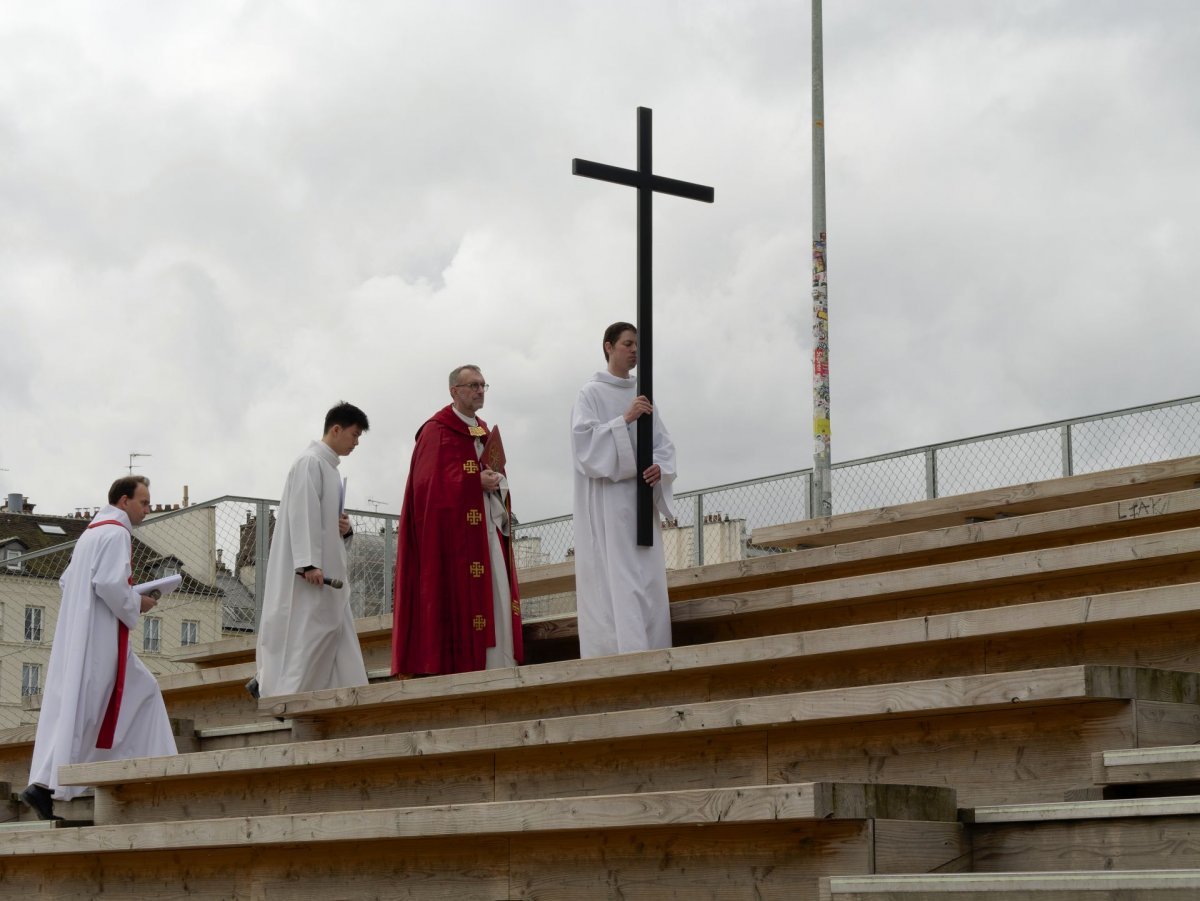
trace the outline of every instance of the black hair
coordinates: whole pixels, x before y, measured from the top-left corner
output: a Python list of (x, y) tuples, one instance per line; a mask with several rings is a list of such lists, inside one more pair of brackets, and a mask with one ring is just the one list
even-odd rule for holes
[(347, 428), (358, 425), (363, 432), (369, 431), (369, 421), (365, 413), (359, 408), (343, 400), (329, 410), (325, 416), (324, 427), (324, 433), (327, 434), (333, 426), (338, 425)]

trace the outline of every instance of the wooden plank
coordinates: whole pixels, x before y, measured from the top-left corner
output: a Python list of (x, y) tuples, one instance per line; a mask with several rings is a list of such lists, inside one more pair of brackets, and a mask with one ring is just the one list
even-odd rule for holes
[[(669, 597), (675, 601), (733, 590), (749, 590), (892, 569), (926, 565), (1032, 549), (1200, 525), (1200, 488), (1085, 506), (868, 539), (667, 571)], [(568, 562), (520, 570), (522, 598), (574, 590), (574, 563)]]
[(1200, 816), (1200, 796), (1174, 796), (1176, 797), (1088, 801), (1068, 801), (1031, 804), (978, 806), (961, 810), (962, 821), (967, 823), (992, 825), (996, 824), (1105, 819), (1146, 817), (1183, 816)]
[(60, 819), (58, 820), (19, 820), (0, 823), (0, 834), (6, 837), (16, 832), (26, 832), (30, 831), (41, 832), (53, 829), (75, 827), (86, 825), (92, 825), (92, 820), (84, 821)]
[[(94, 800), (91, 794), (86, 794), (67, 801), (55, 801), (55, 814), (62, 817), (69, 824), (90, 823), (94, 822)], [(6, 804), (0, 806), (0, 821), (7, 823), (29, 823), (52, 822), (38, 820), (35, 812), (20, 800), (15, 792), (10, 792), (3, 795), (8, 800)], [(18, 791), (25, 786), (18, 786)], [(28, 772), (22, 782), (26, 781)]]
[(765, 730), (741, 730), (714, 735), (660, 736), (651, 734), (640, 740), (603, 742), (566, 748), (559, 745), (499, 751), (492, 754), (496, 800), (521, 800), (542, 797), (565, 797), (769, 784)]
[(1200, 745), (1184, 745), (1133, 749), (1118, 751), (1106, 750), (1093, 756), (1093, 775), (1096, 785), (1123, 785), (1158, 782), (1200, 782)]
[(195, 901), (375, 901), (385, 898), (407, 901), (491, 901), (509, 897), (508, 839), (479, 838), (468, 842), (446, 840), (339, 844), (336, 854), (314, 854), (307, 848), (270, 847), (185, 850), (163, 854), (109, 852), (104, 854), (55, 857), (52, 867), (39, 857), (0, 858), (0, 881), (7, 896), (72, 901), (85, 898), (163, 899)]
[[(245, 771), (173, 782), (143, 782), (97, 788), (94, 823), (104, 825), (291, 814), (313, 814), (334, 810), (372, 810), (433, 805), (483, 803), (497, 800), (492, 755), (481, 754), (405, 759), (338, 767), (299, 766), (275, 771)], [(741, 784), (763, 784), (764, 779)]]
[(344, 765), (349, 761), (465, 753), (625, 739), (644, 739), (656, 735), (758, 728), (789, 723), (883, 719), (1023, 705), (1033, 706), (1099, 699), (1183, 700), (1194, 704), (1200, 689), (1200, 675), (1118, 667), (1070, 666), (1050, 669), (888, 684), (681, 705), (414, 732), (386, 734), (197, 753), (184, 756), (105, 761), (61, 767), (59, 777), (62, 784), (99, 785), (156, 779), (176, 779), (246, 768), (275, 769), (301, 765)]
[(769, 772), (771, 781), (846, 780), (945, 785), (956, 789), (960, 806), (1031, 802), (1057, 799), (1082, 780), (1092, 753), (1103, 748), (1135, 747), (1137, 738), (1129, 702), (1113, 701), (1033, 708), (1021, 706), (945, 716), (932, 711), (925, 717), (857, 722), (851, 726), (833, 723), (802, 724), (775, 728), (769, 732)]
[[(662, 696), (655, 688), (676, 679), (692, 686), (706, 682), (710, 673), (723, 685), (746, 678), (761, 684), (768, 670), (777, 672), (782, 665), (800, 660), (905, 647), (924, 648), (931, 644), (975, 638), (999, 639), (1007, 636), (1024, 645), (1031, 645), (1030, 633), (1114, 624), (1128, 646), (1128, 630), (1133, 623), (1200, 613), (1200, 583), (1155, 588), (858, 625), (615, 656), (389, 682), (270, 699), (261, 703), (262, 712), (277, 716), (361, 715), (365, 711), (419, 704), (453, 698), (525, 695), (532, 701), (549, 699), (550, 693), (568, 686), (611, 688), (600, 696), (617, 710), (616, 694), (643, 701)], [(494, 707), (478, 709), (478, 722), (498, 720)], [(1152, 647), (1165, 646), (1162, 635), (1155, 633)], [(992, 670), (1041, 668), (992, 666)], [(533, 708), (545, 713), (552, 709), (548, 703)], [(1062, 645), (1060, 639), (1047, 642), (1052, 648)], [(999, 657), (993, 645), (988, 655)], [(737, 668), (745, 673), (722, 672)], [(1185, 635), (1187, 647), (1195, 644)]]
[(1100, 572), (1180, 558), (1195, 558), (1200, 552), (1200, 529), (1184, 530), (1034, 551), (835, 580), (807, 585), (677, 603), (672, 605), (672, 621), (677, 624), (717, 617), (728, 617), (772, 610), (899, 598), (930, 593), (957, 591), (1039, 580), (1076, 571)]
[(975, 872), (1027, 871), (1065, 869), (1074, 870), (1130, 870), (1180, 868), (1200, 868), (1200, 815), (1182, 813), (1108, 818), (1098, 817), (1082, 820), (1058, 820), (969, 826), (973, 846), (972, 865)]
[(574, 560), (568, 560), (563, 562), (522, 568), (518, 569), (518, 589), (522, 598), (543, 596), (551, 594), (570, 592), (575, 590)]
[[(1197, 563), (1200, 559), (1200, 528), (1060, 547), (764, 590), (681, 601), (671, 604), (672, 622), (676, 631), (690, 625), (774, 615), (793, 623), (791, 632), (800, 619), (827, 608), (835, 608), (835, 616), (845, 616), (847, 607), (916, 598), (915, 607), (929, 608), (925, 612), (944, 612), (936, 606), (957, 603), (960, 597), (982, 597), (985, 592), (997, 593), (995, 604), (1017, 593), (1039, 585), (1044, 593), (1062, 597), (1081, 592), (1070, 580), (1078, 576), (1081, 584), (1100, 585), (1108, 573), (1146, 569), (1175, 562)], [(529, 624), (524, 631), (529, 638), (564, 638), (577, 635), (577, 623), (573, 616)], [(891, 618), (884, 614), (869, 614), (876, 618)]]
[(851, 873), (869, 871), (873, 845), (869, 822), (836, 820), (817, 823), (761, 824), (753, 828), (624, 830), (599, 833), (573, 833), (558, 837), (521, 835), (512, 837), (512, 898), (530, 899), (621, 899), (625, 901), (730, 901), (734, 899), (761, 899), (765, 901), (817, 901), (819, 877), (831, 873)]
[(468, 836), (685, 825), (723, 825), (790, 820), (853, 819), (856, 812), (873, 807), (875, 797), (885, 794), (893, 787), (864, 785), (857, 788), (809, 783), (560, 799), (399, 808), (95, 827), (41, 836), (11, 835), (0, 846), (0, 856), (79, 854), (112, 851), (338, 843), (390, 838), (424, 838), (436, 836)]
[[(70, 899), (98, 897), (216, 901), (378, 901), (382, 898), (412, 901), (486, 901), (545, 898), (621, 898), (627, 901), (718, 901), (752, 897), (769, 901), (816, 901), (820, 876), (868, 872), (876, 843), (870, 821), (762, 821), (744, 825), (683, 826), (542, 833), (514, 833), (498, 837), (375, 840), (358, 842), (148, 851), (112, 851), (55, 856), (51, 864), (37, 856), (0, 858), (0, 881), (10, 895)], [(926, 824), (940, 831), (954, 824)]]
[(163, 673), (156, 678), (164, 696), (179, 695), (195, 691), (204, 691), (214, 686), (226, 686), (235, 683), (242, 686), (256, 673), (256, 664), (252, 661), (197, 669), (185, 672)]
[[(223, 666), (254, 661), (256, 636), (252, 634), (245, 634), (234, 638), (221, 639), (217, 641), (193, 645), (172, 654), (171, 659), (178, 662), (191, 662), (203, 667), (212, 666)], [(390, 639), (392, 626), (392, 614), (384, 614), (355, 619), (355, 628), (361, 642), (369, 642), (381, 639)]]
[[(459, 771), (434, 767), (438, 761), (462, 762), (463, 755), (344, 755), (317, 765), (303, 753), (287, 755), (296, 765), (237, 767), (228, 756), (207, 772), (171, 779), (97, 786), (97, 822), (164, 820), (378, 806), (389, 792), (421, 792), (396, 803), (468, 801), (467, 791), (506, 800), (728, 787), (774, 782), (840, 781), (906, 784), (921, 780), (956, 789), (963, 804), (1008, 803), (1053, 799), (1080, 781), (1092, 753), (1102, 748), (1133, 747), (1137, 741), (1130, 701), (1090, 701), (1045, 707), (1007, 706), (967, 713), (845, 722), (781, 722), (772, 727), (646, 735), (621, 740), (574, 742), (477, 753)], [(113, 821), (99, 808), (109, 794), (120, 807)]]
[(947, 822), (942, 823), (897, 820), (880, 817), (872, 821), (874, 857), (872, 871), (876, 873), (904, 873), (955, 872), (970, 869), (970, 846), (965, 827), (961, 823)]
[(1200, 706), (1193, 704), (1176, 704), (1162, 701), (1138, 700), (1134, 704), (1139, 747), (1174, 745), (1195, 740), (1200, 726)]
[(1080, 506), (1193, 488), (1200, 477), (1200, 457), (1187, 457), (1174, 460), (1018, 485), (809, 520), (753, 530), (750, 543), (765, 547), (786, 547), (800, 544), (821, 545), (961, 524), (969, 518), (991, 518), (999, 514), (1021, 515), (1072, 506)]
[(1029, 897), (1045, 901), (1110, 901), (1118, 897), (1123, 901), (1182, 901), (1195, 898), (1200, 891), (1200, 869), (1173, 869), (1160, 872), (1142, 870), (1098, 872), (1082, 871), (1036, 873), (1012, 872), (997, 874), (930, 874), (891, 876), (871, 875), (834, 876), (822, 879), (821, 898), (840, 901), (909, 901), (934, 897), (940, 901), (1023, 901)]

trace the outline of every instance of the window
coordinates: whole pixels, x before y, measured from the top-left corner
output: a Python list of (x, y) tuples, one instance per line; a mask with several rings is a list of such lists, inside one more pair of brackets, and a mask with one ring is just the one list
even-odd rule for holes
[(143, 651), (154, 652), (158, 652), (160, 648), (161, 617), (143, 617)]
[(39, 643), (43, 641), (43, 624), (44, 608), (32, 606), (25, 606), (25, 641)]
[(39, 528), (44, 534), (60, 536), (65, 536), (66, 532), (61, 526), (49, 524), (39, 523)]
[(27, 697), (41, 693), (40, 675), (41, 669), (41, 664), (25, 663), (22, 666), (22, 697)]
[(12, 544), (4, 549), (5, 568), (11, 571), (21, 571), (23, 567), (23, 563), (15, 560), (22, 555), (21, 547)]
[(185, 620), (182, 623), (181, 638), (181, 646), (185, 646), (198, 644), (198, 633), (199, 621), (193, 621)]

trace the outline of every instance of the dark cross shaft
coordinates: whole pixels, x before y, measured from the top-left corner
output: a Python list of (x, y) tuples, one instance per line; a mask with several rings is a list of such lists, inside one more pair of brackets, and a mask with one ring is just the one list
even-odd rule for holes
[[(652, 171), (652, 110), (639, 106), (637, 114), (638, 167), (636, 171), (580, 159), (572, 160), (572, 174), (637, 188), (637, 320), (638, 335), (637, 392), (653, 403), (652, 370), (652, 344), (653, 334), (652, 311), (652, 196), (656, 192), (712, 203), (715, 195), (714, 188), (655, 175)], [(651, 416), (642, 416), (637, 421), (637, 545), (646, 547), (653, 546), (653, 490), (640, 475), (653, 464), (653, 425)], [(696, 523), (698, 541), (701, 524)]]

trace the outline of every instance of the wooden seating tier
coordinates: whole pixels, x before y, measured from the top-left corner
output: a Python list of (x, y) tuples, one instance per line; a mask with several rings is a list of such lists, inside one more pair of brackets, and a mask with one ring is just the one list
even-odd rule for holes
[[(0, 830), (0, 887), (41, 897), (236, 898), (613, 898), (990, 899), (1192, 898), (1200, 885), (1200, 796), (1179, 789), (1199, 786), (1200, 700), (1200, 463), (1200, 457), (839, 517), (753, 536), (758, 540), (826, 545), (670, 574), (675, 648), (583, 661), (573, 660), (574, 618), (560, 617), (526, 624), (535, 665), (250, 701), (242, 686), (252, 673), (252, 637), (190, 650), (197, 672), (162, 677), (171, 716), (193, 721), (179, 756), (67, 766), (59, 776), (68, 783), (95, 786), (95, 796), (74, 806), (98, 826), (51, 830), (12, 820)], [(0, 777), (21, 785), (33, 730), (0, 735)], [(383, 667), (392, 624), (387, 616), (358, 621), (369, 666)], [(526, 597), (568, 586), (569, 566), (523, 573)], [(1148, 796), (1078, 800), (1079, 793), (1136, 791)]]

